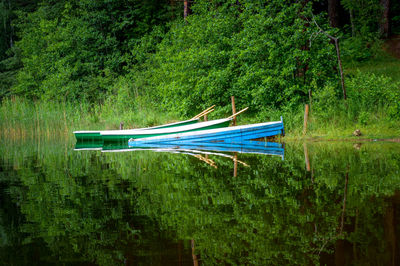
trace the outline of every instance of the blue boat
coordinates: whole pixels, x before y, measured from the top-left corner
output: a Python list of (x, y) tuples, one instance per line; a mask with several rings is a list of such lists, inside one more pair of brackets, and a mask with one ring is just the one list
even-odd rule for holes
[(241, 143), (252, 140), (271, 137), (279, 135), (284, 135), (284, 127), (282, 117), (280, 121), (254, 124), (222, 128), (199, 131), (188, 132), (166, 135), (135, 139), (130, 139), (128, 142), (128, 146), (133, 147), (140, 147), (144, 144), (165, 144), (184, 145), (188, 143)]

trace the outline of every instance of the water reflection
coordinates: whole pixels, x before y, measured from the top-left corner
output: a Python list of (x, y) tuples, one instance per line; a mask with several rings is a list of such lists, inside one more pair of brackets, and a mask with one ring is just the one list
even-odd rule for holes
[[(55, 263), (112, 265), (125, 264), (185, 265), (202, 264), (254, 264), (258, 265), (305, 264), (349, 265), (356, 264), (399, 264), (399, 251), (400, 193), (400, 144), (368, 143), (355, 147), (353, 143), (335, 144), (328, 143), (286, 144), (284, 161), (278, 156), (222, 150), (213, 151), (204, 147), (164, 147), (169, 152), (155, 152), (148, 150), (129, 152), (102, 152), (97, 150), (73, 151), (74, 143), (47, 142), (9, 143), (1, 142), (0, 147), (0, 260), (6, 264), (51, 264)], [(218, 167), (212, 167), (197, 155), (213, 162)], [(278, 151), (283, 147), (270, 147)]]
[(209, 158), (210, 155), (223, 157), (232, 159), (234, 166), (233, 177), (237, 176), (238, 163), (248, 167), (249, 165), (238, 159), (238, 153), (246, 154), (258, 154), (278, 156), (284, 161), (284, 144), (274, 142), (252, 141), (243, 141), (235, 143), (213, 142), (182, 142), (179, 144), (161, 143), (151, 144), (143, 143), (137, 144), (131, 141), (128, 145), (126, 142), (105, 144), (98, 141), (94, 142), (88, 141), (78, 141), (75, 145), (75, 150), (85, 151), (92, 150), (98, 150), (104, 152), (119, 152), (150, 151), (159, 152), (178, 153), (192, 156), (209, 165), (217, 169), (218, 167), (215, 161)]
[(77, 142), (75, 145), (75, 150), (100, 150), (106, 152), (136, 151), (145, 150), (149, 150), (161, 152), (182, 153), (190, 153), (188, 152), (196, 153), (211, 154), (224, 156), (223, 153), (218, 154), (217, 152), (228, 152), (260, 154), (273, 155), (277, 155), (284, 159), (284, 144), (274, 142), (252, 141), (243, 141), (236, 143), (212, 142), (188, 142), (177, 144), (162, 143), (152, 144), (141, 143), (137, 145), (125, 143), (109, 143), (105, 144), (101, 142), (92, 142), (86, 141), (84, 142)]

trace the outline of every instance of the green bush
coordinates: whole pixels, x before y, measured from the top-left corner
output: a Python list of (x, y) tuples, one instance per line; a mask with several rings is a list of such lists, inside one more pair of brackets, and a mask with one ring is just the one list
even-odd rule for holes
[(367, 125), (370, 118), (370, 114), (369, 113), (365, 111), (361, 111), (358, 118), (358, 122), (362, 125)]
[(369, 73), (364, 73), (358, 72), (357, 74), (346, 79), (346, 85), (348, 98), (345, 102), (338, 87), (330, 84), (313, 94), (313, 116), (318, 118), (319, 121), (324, 121), (324, 123), (333, 123), (337, 125), (344, 125), (350, 122), (357, 122), (362, 125), (366, 125), (370, 123), (371, 119), (376, 118), (380, 118), (390, 120), (400, 118), (400, 84), (392, 82), (390, 78), (383, 76), (379, 76)]
[[(117, 78), (127, 73), (126, 66), (133, 63), (135, 57), (131, 52), (143, 36), (152, 31), (153, 27), (160, 28), (165, 28), (168, 21), (174, 16), (166, 1), (146, 0), (109, 1), (105, 0), (98, 1), (84, 0), (73, 0), (69, 1), (41, 1), (38, 9), (33, 12), (19, 12), (19, 18), (14, 22), (19, 33), (19, 41), (15, 44), (21, 52), (23, 67), (18, 73), (16, 85), (12, 89), (12, 94), (35, 99), (63, 101), (67, 100), (71, 101), (84, 100), (97, 104), (104, 101), (113, 88), (113, 84)], [(157, 42), (157, 38), (153, 38), (153, 42)]]
[(146, 77), (146, 83), (141, 84), (140, 91), (144, 90), (158, 98), (164, 109), (177, 110), (184, 115), (191, 115), (211, 105), (226, 106), (230, 103), (230, 96), (235, 95), (237, 109), (249, 106), (251, 110), (259, 112), (271, 108), (297, 108), (298, 104), (308, 100), (308, 89), (323, 87), (326, 82), (338, 78), (332, 70), (336, 63), (334, 46), (329, 44), (329, 39), (322, 35), (313, 38), (310, 47), (310, 38), (319, 30), (303, 18), (311, 17), (311, 5), (304, 6), (275, 0), (258, 3), (248, 2), (238, 6), (237, 1), (229, 1), (215, 5), (208, 1), (196, 1), (193, 7), (194, 13), (185, 21), (177, 21), (157, 48), (157, 52), (146, 61), (146, 68), (135, 72), (136, 77)]
[(347, 83), (348, 91), (349, 105), (354, 113), (369, 112), (376, 112), (380, 110), (384, 110), (390, 118), (400, 118), (400, 84), (393, 82), (390, 78), (383, 76), (379, 76), (369, 73), (363, 73), (359, 72), (355, 76), (349, 79)]
[(322, 119), (327, 120), (331, 119), (332, 115), (333, 114), (338, 111), (338, 106), (340, 101), (339, 99), (339, 95), (337, 87), (332, 84), (328, 84), (320, 90), (313, 94), (313, 104), (314, 102), (313, 109), (314, 111), (317, 116)]
[(367, 34), (367, 36), (362, 36), (345, 38), (341, 43), (341, 49), (344, 62), (358, 62), (365, 61), (374, 57), (379, 54), (382, 46), (382, 41), (378, 39), (372, 34)]

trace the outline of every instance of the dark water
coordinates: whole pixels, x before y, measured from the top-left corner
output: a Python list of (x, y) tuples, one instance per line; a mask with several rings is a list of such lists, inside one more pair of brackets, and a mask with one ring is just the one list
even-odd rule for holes
[(306, 143), (285, 144), (284, 159), (277, 155), (229, 153), (220, 154), (178, 153), (146, 151), (116, 152), (74, 151), (74, 142), (39, 141), (9, 142), (2, 140), (0, 146), (0, 265), (209, 265), (220, 264), (243, 265), (311, 265), (316, 264), (339, 265), (399, 265), (400, 261), (400, 143)]

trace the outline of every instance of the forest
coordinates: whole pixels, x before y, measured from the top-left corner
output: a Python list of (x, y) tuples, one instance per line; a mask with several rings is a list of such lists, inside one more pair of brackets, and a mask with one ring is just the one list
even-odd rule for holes
[(189, 117), (214, 104), (219, 106), (213, 116), (222, 118), (231, 112), (230, 96), (235, 96), (238, 108), (250, 107), (241, 120), (247, 122), (266, 121), (283, 115), (289, 132), (301, 132), (304, 104), (312, 105), (310, 131), (315, 135), (346, 134), (358, 127), (365, 128), (367, 135), (382, 136), (399, 135), (400, 113), (400, 53), (395, 48), (400, 45), (400, 2), (391, 0), (299, 0), (295, 1), (267, 0), (250, 1), (240, 0), (197, 0), (193, 1), (169, 0), (0, 0), (0, 76), (1, 128), (9, 127), (19, 121), (63, 116), (73, 128), (95, 125), (112, 128), (122, 121), (129, 125), (150, 125), (174, 119)]

